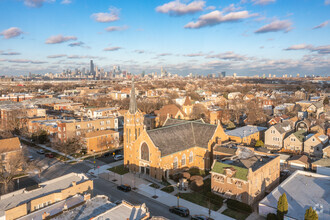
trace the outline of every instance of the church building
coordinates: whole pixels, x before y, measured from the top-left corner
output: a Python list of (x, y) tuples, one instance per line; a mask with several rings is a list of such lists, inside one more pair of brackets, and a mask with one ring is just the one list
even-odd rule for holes
[(162, 177), (169, 178), (169, 175), (173, 174), (183, 168), (198, 168), (202, 170), (210, 170), (213, 160), (213, 146), (217, 143), (228, 140), (228, 137), (220, 123), (213, 125), (204, 123), (202, 120), (190, 121), (168, 118), (162, 127), (150, 130), (145, 129), (143, 123), (143, 115), (137, 108), (135, 93), (134, 82), (132, 82), (132, 86), (129, 110), (125, 115), (124, 132), (124, 165), (128, 167), (131, 172), (135, 172), (147, 175), (153, 178), (161, 180)]

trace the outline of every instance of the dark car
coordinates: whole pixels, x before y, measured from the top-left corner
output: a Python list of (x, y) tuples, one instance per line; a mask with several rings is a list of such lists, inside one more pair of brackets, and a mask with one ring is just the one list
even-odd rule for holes
[(51, 153), (47, 153), (46, 152), (45, 157), (54, 158), (54, 155)]
[(103, 154), (103, 157), (106, 157), (110, 156), (110, 152), (107, 152)]
[(122, 191), (127, 192), (131, 191), (131, 187), (128, 185), (121, 185), (117, 186), (117, 189)]
[(212, 218), (210, 218), (204, 215), (193, 215), (192, 217), (191, 215), (191, 220), (215, 220)]
[(45, 153), (43, 149), (39, 149), (38, 151), (37, 149), (37, 153), (42, 154), (44, 154)]
[(180, 216), (185, 217), (189, 216), (190, 213), (188, 208), (182, 207), (183, 206), (176, 207), (178, 206), (173, 206), (169, 208), (169, 211), (172, 213), (176, 214)]

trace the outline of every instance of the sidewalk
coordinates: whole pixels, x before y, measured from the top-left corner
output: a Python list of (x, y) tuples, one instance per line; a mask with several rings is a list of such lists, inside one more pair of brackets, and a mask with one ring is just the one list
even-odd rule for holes
[[(120, 165), (124, 162), (122, 161), (117, 161), (121, 163), (116, 162), (108, 165), (101, 166), (99, 169), (99, 176), (101, 178), (119, 185), (122, 184), (129, 184), (132, 188), (135, 187), (137, 188), (136, 192), (143, 195), (148, 197), (154, 199), (153, 196), (157, 196), (156, 200), (159, 202), (168, 206), (177, 206), (177, 198), (175, 195), (169, 194), (165, 192), (155, 188), (148, 186), (152, 183), (142, 178), (142, 176), (140, 179), (138, 174), (128, 173), (122, 175), (106, 170), (109, 168)], [(186, 207), (190, 210), (190, 214), (193, 215), (198, 214), (202, 214), (208, 216), (209, 209), (190, 202), (180, 198), (179, 201), (179, 205)], [(211, 211), (211, 217), (215, 219), (229, 220), (233, 218), (231, 218), (220, 213), (215, 211)], [(94, 175), (97, 174), (97, 170), (92, 169), (88, 172)]]
[(37, 144), (32, 142), (28, 139), (24, 137), (19, 136), (19, 138), (30, 143), (32, 143), (44, 149), (60, 155), (68, 158), (69, 160), (73, 161), (77, 161), (77, 159), (69, 155), (67, 155), (63, 153), (52, 148), (45, 146), (47, 145), (41, 144)]
[(117, 161), (110, 164), (105, 165), (101, 166), (98, 168), (94, 169), (94, 168), (89, 170), (88, 173), (94, 175), (94, 176), (99, 174), (111, 172), (107, 170), (110, 168), (115, 167), (123, 164), (123, 160), (120, 161)]

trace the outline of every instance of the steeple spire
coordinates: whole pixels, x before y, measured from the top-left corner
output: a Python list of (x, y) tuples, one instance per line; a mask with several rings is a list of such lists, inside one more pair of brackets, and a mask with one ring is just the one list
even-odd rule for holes
[(131, 114), (135, 114), (137, 111), (137, 106), (135, 94), (134, 78), (134, 75), (132, 78), (132, 86), (131, 91), (130, 98), (129, 113)]

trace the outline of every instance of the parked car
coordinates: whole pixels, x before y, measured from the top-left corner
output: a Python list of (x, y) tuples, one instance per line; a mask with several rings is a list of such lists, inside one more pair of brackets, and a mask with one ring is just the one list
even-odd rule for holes
[(110, 152), (107, 152), (103, 154), (103, 157), (106, 157), (110, 156)]
[(131, 187), (128, 185), (121, 185), (117, 186), (117, 189), (122, 191), (127, 192), (131, 191)]
[(54, 155), (51, 153), (47, 153), (46, 152), (45, 157), (54, 158)]
[(31, 162), (35, 160), (33, 157), (34, 156), (28, 156), (28, 160)]
[(193, 215), (192, 217), (191, 215), (191, 220), (215, 220), (212, 218), (210, 218), (204, 215)]
[(170, 212), (178, 215), (182, 217), (186, 217), (189, 216), (190, 212), (189, 209), (181, 206), (177, 207), (179, 206), (173, 206), (169, 208), (169, 210)]
[(115, 155), (114, 158), (114, 160), (118, 161), (119, 160), (123, 160), (123, 158), (124, 160), (123, 155)]
[(120, 205), (122, 202), (122, 200), (117, 200), (114, 202), (116, 205)]
[(44, 154), (45, 153), (43, 149), (39, 149), (38, 151), (37, 149), (37, 153), (42, 154)]

